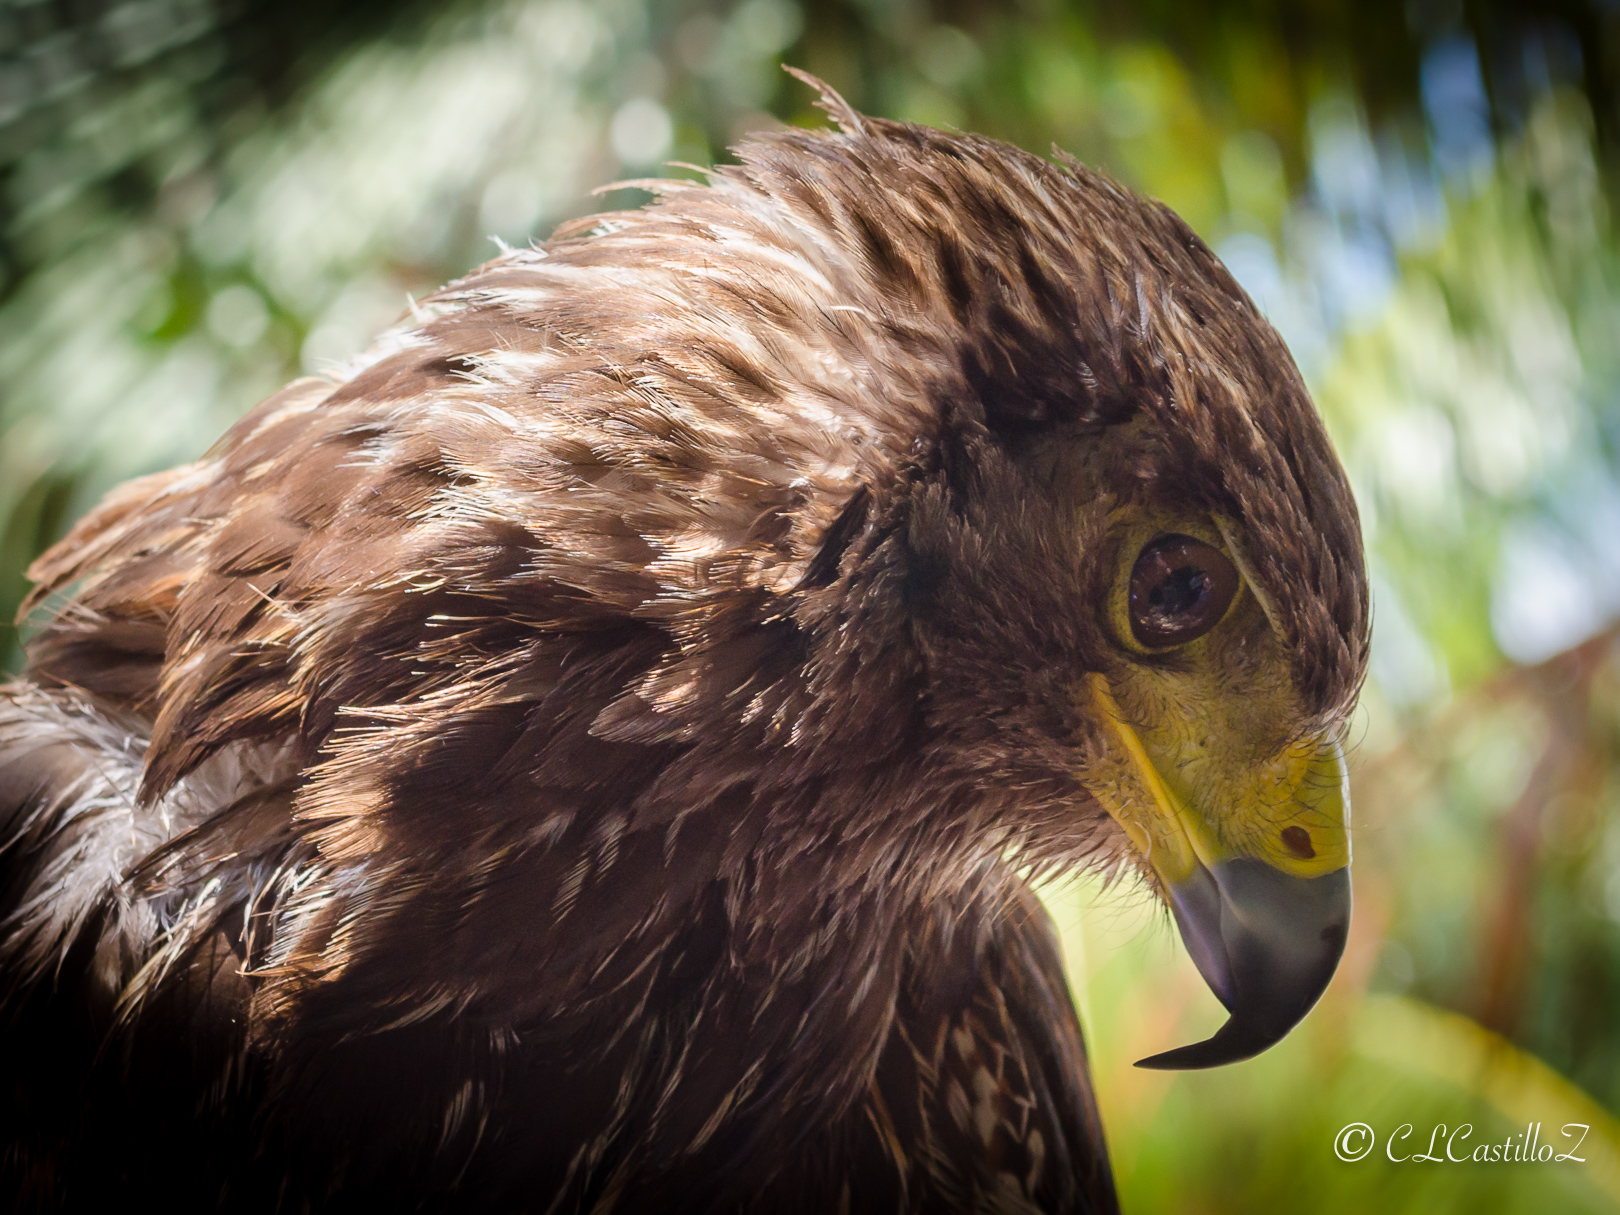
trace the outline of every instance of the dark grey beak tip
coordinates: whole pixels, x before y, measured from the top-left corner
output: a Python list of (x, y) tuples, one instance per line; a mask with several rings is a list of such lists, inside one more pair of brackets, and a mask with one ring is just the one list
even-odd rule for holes
[(1171, 891), (1172, 909), (1195, 964), (1232, 1016), (1212, 1038), (1139, 1060), (1135, 1066), (1158, 1070), (1203, 1069), (1245, 1060), (1259, 1054), (1285, 1037), (1316, 1003), (1336, 969), (1346, 943), (1352, 902), (1348, 868), (1314, 878), (1294, 877), (1256, 860), (1238, 859), (1201, 872), (1183, 887)]
[(1135, 1067), (1151, 1070), (1196, 1070), (1212, 1068), (1246, 1060), (1264, 1051), (1272, 1043), (1263, 1043), (1244, 1048), (1237, 1048), (1231, 1043), (1222, 1041), (1220, 1032), (1209, 1039), (1170, 1050), (1136, 1061)]

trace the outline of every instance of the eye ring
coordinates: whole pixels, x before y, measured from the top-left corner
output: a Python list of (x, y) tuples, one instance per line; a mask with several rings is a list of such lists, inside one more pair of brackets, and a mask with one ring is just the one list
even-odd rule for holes
[(1240, 587), (1240, 576), (1230, 559), (1216, 547), (1185, 534), (1163, 534), (1150, 541), (1141, 551), (1132, 570), (1128, 594), (1129, 619), (1133, 637), (1144, 647), (1159, 649), (1182, 646), (1209, 632), (1223, 617)]

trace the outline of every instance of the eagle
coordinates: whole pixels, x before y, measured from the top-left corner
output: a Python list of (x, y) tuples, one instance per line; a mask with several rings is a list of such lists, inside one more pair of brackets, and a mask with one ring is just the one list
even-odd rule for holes
[(1166, 1069), (1216, 1066), (1266, 1050), (1306, 1015), (1334, 972), (1348, 929), (1350, 848), (1343, 737), (1366, 668), (1369, 594), (1349, 484), (1287, 348), (1208, 247), (1172, 212), (1069, 157), (862, 115), (813, 79), (834, 126), (756, 134), (701, 179), (647, 181), (648, 206), (565, 223), (550, 241), (505, 253), (428, 297), (348, 367), (294, 382), (249, 412), (198, 462), (117, 487), (33, 566), (26, 671), (0, 690), (1, 1182), (19, 1211), (101, 1211), (156, 1198), (175, 1211), (774, 1212), (1109, 1212), (1118, 1209), (1084, 1044), (1054, 931), (1033, 890), (1043, 878), (1087, 868), (1148, 886), (1230, 1018), (1213, 1037), (1142, 1061)]

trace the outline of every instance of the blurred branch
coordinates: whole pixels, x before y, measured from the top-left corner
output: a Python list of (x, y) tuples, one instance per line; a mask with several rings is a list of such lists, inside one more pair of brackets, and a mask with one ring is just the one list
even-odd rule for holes
[(1527, 1132), (1532, 1124), (1540, 1124), (1540, 1141), (1553, 1143), (1555, 1153), (1574, 1147), (1579, 1130), (1560, 1138), (1563, 1126), (1577, 1123), (1591, 1128), (1582, 1145), (1583, 1174), (1613, 1202), (1620, 1202), (1620, 1121), (1548, 1066), (1501, 1037), (1459, 1015), (1432, 1008), (1419, 1001), (1374, 996), (1366, 1001), (1355, 1039), (1356, 1053), (1391, 1063), (1405, 1073), (1429, 1074), (1484, 1099), (1513, 1126)]
[(1602, 769), (1602, 759), (1591, 736), (1591, 689), (1596, 670), (1612, 656), (1613, 630), (1541, 664), (1504, 673), (1482, 692), (1486, 706), (1506, 694), (1533, 701), (1549, 723), (1546, 741), (1523, 791), (1498, 825), (1498, 860), (1481, 895), (1483, 906), (1478, 954), (1481, 971), (1475, 1017), (1484, 1027), (1509, 1037), (1519, 1028), (1532, 932), (1537, 873), (1544, 836), (1544, 819), (1554, 796)]

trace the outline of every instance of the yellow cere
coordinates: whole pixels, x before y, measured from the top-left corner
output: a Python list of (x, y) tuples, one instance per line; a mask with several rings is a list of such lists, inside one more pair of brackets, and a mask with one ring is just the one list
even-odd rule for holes
[(1200, 803), (1177, 790), (1176, 772), (1153, 754), (1137, 728), (1122, 715), (1105, 675), (1092, 672), (1087, 681), (1093, 707), (1113, 732), (1112, 744), (1087, 773), (1087, 785), (1164, 881), (1173, 884), (1188, 878), (1199, 863), (1207, 868), (1221, 861), (1247, 855), (1297, 877), (1318, 876), (1349, 865), (1348, 799), (1342, 750), (1336, 739), (1314, 740), (1286, 748), (1282, 755), (1230, 775), (1213, 805)]

